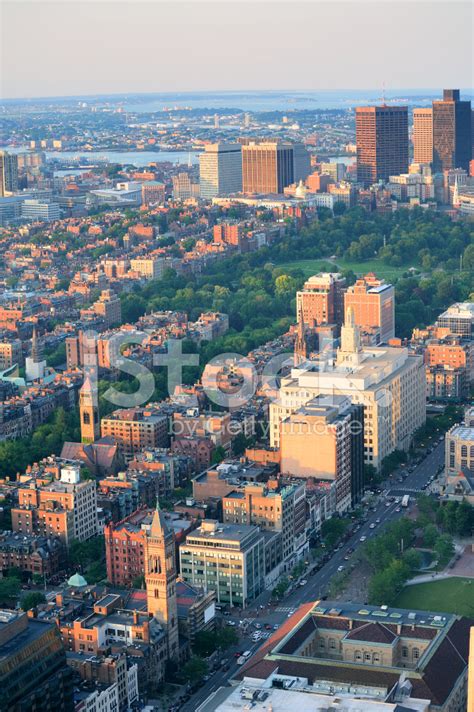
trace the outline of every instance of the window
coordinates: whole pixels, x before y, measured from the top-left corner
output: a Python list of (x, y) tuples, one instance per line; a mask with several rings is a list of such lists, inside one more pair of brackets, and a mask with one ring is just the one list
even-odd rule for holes
[(364, 656), (364, 660), (368, 662), (372, 661), (371, 660), (371, 654), (369, 653), (365, 653)]
[(420, 653), (418, 648), (413, 648), (413, 659), (419, 659)]
[(407, 658), (408, 656), (408, 648), (405, 646), (403, 646), (402, 649), (402, 656), (403, 658)]
[(362, 659), (362, 655), (361, 651), (356, 650), (354, 654), (354, 660), (357, 661), (361, 661)]

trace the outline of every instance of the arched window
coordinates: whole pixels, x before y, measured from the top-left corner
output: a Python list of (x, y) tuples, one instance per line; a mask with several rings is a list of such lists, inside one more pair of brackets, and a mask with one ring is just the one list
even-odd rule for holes
[(462, 445), (461, 448), (461, 457), (466, 458), (467, 456), (467, 447), (466, 445)]
[(356, 650), (354, 654), (354, 659), (356, 662), (362, 660), (362, 654), (360, 650)]
[(380, 654), (378, 653), (373, 653), (372, 660), (373, 663), (376, 664), (380, 663)]

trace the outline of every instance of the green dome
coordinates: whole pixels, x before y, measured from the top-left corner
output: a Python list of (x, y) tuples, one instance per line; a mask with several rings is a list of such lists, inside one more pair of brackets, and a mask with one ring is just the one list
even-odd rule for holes
[(83, 576), (76, 572), (75, 574), (71, 576), (68, 580), (68, 586), (80, 588), (80, 587), (84, 587), (88, 585), (87, 582)]

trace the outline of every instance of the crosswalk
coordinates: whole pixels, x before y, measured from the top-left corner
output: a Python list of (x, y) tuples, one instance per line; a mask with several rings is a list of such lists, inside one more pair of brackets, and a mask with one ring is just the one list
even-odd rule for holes
[(291, 613), (295, 611), (295, 607), (291, 607), (287, 606), (289, 607), (277, 607), (275, 610), (280, 613)]

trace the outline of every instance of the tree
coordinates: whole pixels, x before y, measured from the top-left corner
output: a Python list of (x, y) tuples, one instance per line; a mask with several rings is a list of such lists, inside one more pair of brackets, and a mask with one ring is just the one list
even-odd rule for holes
[(437, 528), (434, 524), (430, 523), (424, 527), (423, 534), (423, 539), (425, 546), (432, 548), (431, 547), (435, 546), (439, 536), (439, 532)]
[(219, 463), (226, 457), (226, 453), (225, 449), (221, 446), (219, 446), (214, 449), (211, 460), (211, 464), (215, 465)]
[(435, 550), (438, 555), (438, 563), (440, 566), (444, 566), (450, 561), (453, 556), (455, 551), (453, 542), (452, 537), (447, 534), (442, 534), (438, 539), (435, 545)]
[(31, 591), (22, 598), (21, 603), (21, 608), (25, 611), (30, 610), (40, 604), (46, 602), (46, 599), (43, 593), (36, 591)]
[(208, 672), (208, 665), (204, 659), (194, 656), (181, 668), (181, 678), (185, 681), (193, 684), (201, 680)]
[(411, 572), (419, 570), (421, 565), (422, 560), (420, 552), (412, 548), (405, 551), (403, 555), (403, 561), (409, 568)]
[(20, 591), (21, 583), (20, 579), (13, 577), (5, 577), (0, 580), (0, 604), (10, 604), (16, 600)]

